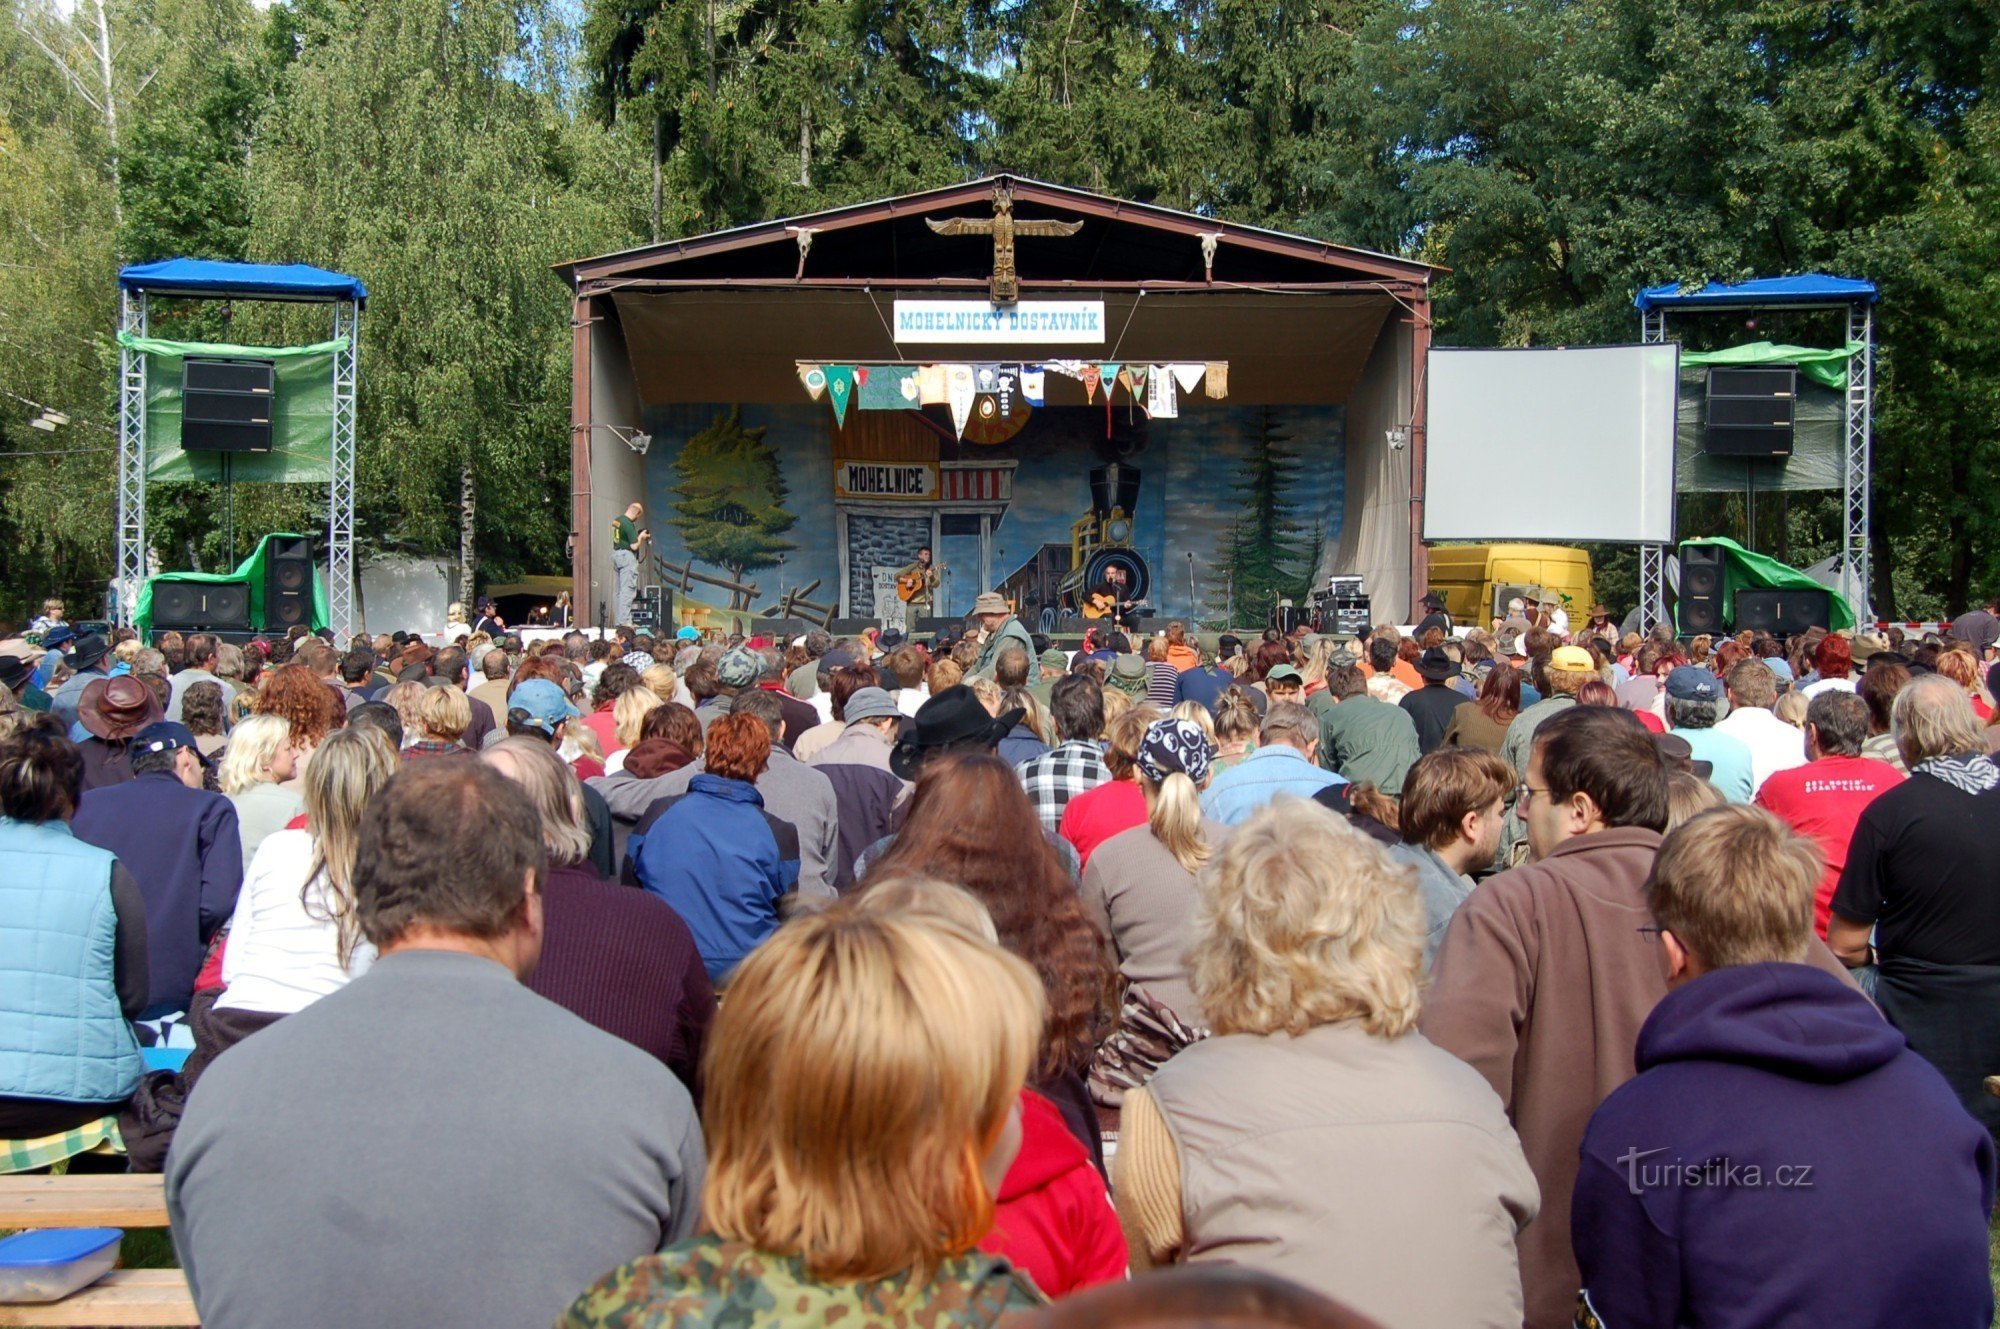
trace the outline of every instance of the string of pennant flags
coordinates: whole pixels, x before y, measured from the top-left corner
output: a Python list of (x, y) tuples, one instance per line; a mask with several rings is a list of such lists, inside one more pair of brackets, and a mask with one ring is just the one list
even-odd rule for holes
[(1109, 437), (1114, 393), (1123, 388), (1127, 401), (1156, 419), (1178, 418), (1180, 394), (1192, 394), (1199, 385), (1210, 400), (1228, 396), (1228, 362), (1187, 362), (1159, 364), (1055, 360), (1036, 363), (841, 364), (797, 361), (799, 379), (815, 401), (828, 400), (840, 426), (849, 410), (904, 410), (939, 404), (949, 408), (955, 432), (962, 438), (967, 424), (976, 417), (1009, 417), (1018, 401), (1033, 409), (1043, 407), (1048, 374), (1070, 378), (1082, 383), (1088, 403), (1103, 398)]

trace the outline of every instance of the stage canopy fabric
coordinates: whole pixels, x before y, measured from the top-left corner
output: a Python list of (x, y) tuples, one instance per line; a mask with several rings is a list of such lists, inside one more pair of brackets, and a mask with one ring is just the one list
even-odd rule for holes
[[(305, 538), (296, 533), (272, 533), (262, 538), (255, 549), (232, 572), (220, 574), (175, 573), (169, 574), (174, 582), (212, 584), (247, 583), (251, 623), (265, 623), (266, 553), (270, 541), (279, 539), (294, 540)], [(311, 627), (315, 630), (330, 625), (323, 570), (315, 565), (312, 586)], [(137, 600), (133, 624), (144, 640), (151, 628), (154, 579), (150, 578), (142, 585)]]
[[(119, 333), (119, 344), (147, 356), (146, 475), (153, 481), (221, 481), (224, 456), (230, 459), (230, 480), (279, 483), (327, 483), (331, 478), (331, 435), (333, 411), (332, 357), (345, 347), (345, 338), (298, 347), (266, 347), (161, 340)], [(267, 453), (188, 453), (181, 450), (182, 362), (188, 356), (270, 360), (274, 365), (272, 450)]]
[(1830, 590), (1830, 627), (1836, 631), (1850, 631), (1857, 625), (1853, 609), (1844, 596), (1806, 573), (1766, 556), (1747, 549), (1731, 539), (1718, 537), (1682, 541), (1682, 549), (1694, 545), (1715, 547), (1723, 552), (1723, 617), (1725, 622), (1735, 622), (1735, 595), (1741, 589)]
[(122, 289), (153, 295), (207, 297), (233, 296), (280, 301), (329, 301), (348, 300), (365, 303), (367, 292), (362, 282), (354, 277), (305, 264), (273, 265), (177, 258), (124, 267), (118, 275)]
[(1865, 350), (1864, 344), (1857, 342), (1840, 349), (1819, 349), (1765, 342), (1755, 342), (1714, 351), (1699, 352), (1682, 350), (1681, 366), (1701, 368), (1712, 365), (1739, 366), (1795, 363), (1801, 375), (1825, 387), (1838, 390), (1847, 388), (1848, 360)]
[(1673, 282), (1643, 289), (1635, 297), (1635, 306), (1643, 312), (1658, 308), (1694, 310), (1755, 306), (1774, 307), (1790, 305), (1838, 305), (1860, 300), (1872, 303), (1879, 297), (1877, 287), (1870, 281), (1817, 274), (1804, 274), (1787, 277), (1759, 278), (1737, 283), (1710, 282), (1694, 290)]

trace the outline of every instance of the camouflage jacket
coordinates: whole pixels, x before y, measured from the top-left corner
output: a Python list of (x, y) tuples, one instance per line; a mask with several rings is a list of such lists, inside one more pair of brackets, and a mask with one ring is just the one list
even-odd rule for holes
[(746, 1243), (705, 1236), (687, 1240), (617, 1268), (584, 1292), (566, 1312), (557, 1329), (816, 1329), (837, 1324), (842, 1329), (983, 1329), (1003, 1323), (1003, 1317), (1046, 1304), (1031, 1282), (1000, 1257), (974, 1252), (947, 1260), (925, 1290), (913, 1297), (902, 1280), (838, 1284), (812, 1279), (798, 1258), (762, 1253)]

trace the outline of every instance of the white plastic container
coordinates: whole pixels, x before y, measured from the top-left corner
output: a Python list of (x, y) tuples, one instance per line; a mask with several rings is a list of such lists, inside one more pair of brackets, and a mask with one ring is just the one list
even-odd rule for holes
[(0, 1240), (0, 1303), (44, 1303), (60, 1300), (101, 1279), (117, 1265), (124, 1231), (115, 1228), (31, 1229)]

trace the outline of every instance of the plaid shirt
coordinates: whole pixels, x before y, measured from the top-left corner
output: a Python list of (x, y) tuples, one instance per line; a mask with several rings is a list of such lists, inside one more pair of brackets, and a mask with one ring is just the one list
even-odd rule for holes
[(1096, 743), (1071, 739), (1045, 754), (1022, 763), (1017, 768), (1027, 793), (1046, 829), (1052, 834), (1058, 832), (1063, 811), (1070, 799), (1111, 780), (1111, 774)]

